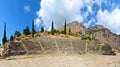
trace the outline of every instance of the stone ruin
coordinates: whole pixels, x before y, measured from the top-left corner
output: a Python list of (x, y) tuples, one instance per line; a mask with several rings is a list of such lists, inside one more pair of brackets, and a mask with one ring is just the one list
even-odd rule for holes
[(10, 42), (8, 46), (9, 47), (5, 47), (6, 50), (4, 51), (4, 55), (7, 56), (21, 55), (25, 55), (28, 54), (26, 55), (46, 54), (55, 54), (53, 53), (57, 54), (55, 53), (68, 54), (76, 54), (91, 53), (98, 53), (103, 51), (101, 50), (105, 51), (103, 50), (107, 49), (107, 47), (103, 47), (100, 51), (100, 42), (97, 40), (85, 41), (87, 40), (82, 40), (79, 38), (71, 38), (55, 37), (48, 37), (42, 36), (44, 37), (40, 37), (32, 39), (24, 40), (26, 39), (16, 42)]

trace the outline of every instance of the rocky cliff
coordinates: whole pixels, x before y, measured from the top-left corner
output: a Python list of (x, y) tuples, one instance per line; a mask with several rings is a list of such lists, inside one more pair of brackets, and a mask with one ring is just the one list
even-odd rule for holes
[(101, 25), (95, 25), (95, 26), (88, 29), (88, 31), (92, 39), (98, 39), (101, 43), (105, 43), (110, 45), (111, 46), (116, 49), (119, 49), (120, 45), (120, 39), (119, 35), (112, 33), (109, 29), (105, 28)]
[[(71, 30), (71, 32), (74, 33), (80, 33), (81, 32), (82, 33), (86, 31), (87, 29), (83, 24), (78, 22), (79, 21), (74, 21), (70, 23), (69, 23), (66, 25), (67, 31), (68, 34), (70, 28)], [(64, 30), (64, 25), (60, 27), (57, 29), (61, 31), (62, 30)]]

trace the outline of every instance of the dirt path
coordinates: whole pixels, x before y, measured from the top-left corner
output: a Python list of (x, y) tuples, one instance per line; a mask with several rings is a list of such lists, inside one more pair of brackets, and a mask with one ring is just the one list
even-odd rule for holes
[(20, 59), (21, 58), (19, 55), (19, 59), (7, 60), (0, 60), (0, 67), (120, 67), (120, 55), (114, 56), (98, 55), (69, 55), (65, 56), (67, 55), (57, 56), (50, 56), (46, 55), (48, 56), (39, 56), (35, 57), (33, 56), (28, 58), (24, 58)]

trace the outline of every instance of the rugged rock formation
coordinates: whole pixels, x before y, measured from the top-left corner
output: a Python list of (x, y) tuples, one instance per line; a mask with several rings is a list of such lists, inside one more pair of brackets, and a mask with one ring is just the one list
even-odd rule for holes
[(117, 54), (113, 51), (112, 52), (112, 47), (111, 49), (110, 45), (104, 45), (103, 47), (102, 45), (101, 52), (103, 55), (115, 55)]
[[(82, 33), (86, 31), (87, 30), (85, 26), (81, 23), (78, 22), (78, 21), (74, 21), (66, 25), (67, 31), (68, 34), (70, 28), (71, 30), (71, 32), (74, 33), (80, 33), (81, 32)], [(62, 30), (64, 30), (64, 25), (60, 27), (57, 29), (61, 31)]]
[(88, 31), (90, 35), (91, 38), (94, 39), (98, 39), (101, 43), (105, 43), (110, 45), (111, 47), (115, 49), (119, 49), (120, 45), (120, 37), (117, 35), (113, 33), (109, 30), (108, 29), (103, 27), (104, 26), (99, 25), (95, 25), (94, 27), (88, 29)]
[[(78, 33), (82, 36), (84, 36), (89, 35), (92, 40), (97, 39), (98, 40), (103, 44), (109, 44), (112, 48), (116, 49), (120, 49), (119, 46), (120, 48), (120, 39), (119, 35), (117, 35), (111, 32), (109, 29), (105, 28), (101, 25), (96, 25), (92, 27), (87, 29), (82, 23), (78, 23), (78, 21), (74, 21), (70, 23), (69, 23), (66, 25), (67, 29), (67, 33), (69, 30), (69, 28), (71, 28), (71, 32), (74, 33)], [(63, 30), (64, 28), (64, 26), (62, 26), (57, 30)]]

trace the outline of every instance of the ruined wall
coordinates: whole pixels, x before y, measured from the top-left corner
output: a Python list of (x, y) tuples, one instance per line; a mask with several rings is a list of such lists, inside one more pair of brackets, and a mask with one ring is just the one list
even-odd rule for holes
[[(82, 40), (79, 38), (71, 38), (55, 37), (47, 37), (43, 36), (45, 37), (41, 37), (33, 39), (23, 40), (20, 42), (11, 42), (9, 49), (11, 50), (10, 54), (12, 55), (25, 54), (51, 54), (61, 52), (59, 53), (67, 54), (78, 53), (76, 54), (85, 53), (86, 50), (90, 51), (89, 50), (89, 48), (94, 48), (94, 46), (94, 45), (98, 43), (98, 42), (94, 40), (92, 41), (86, 42), (88, 41)], [(91, 46), (92, 44), (93, 46)]]

